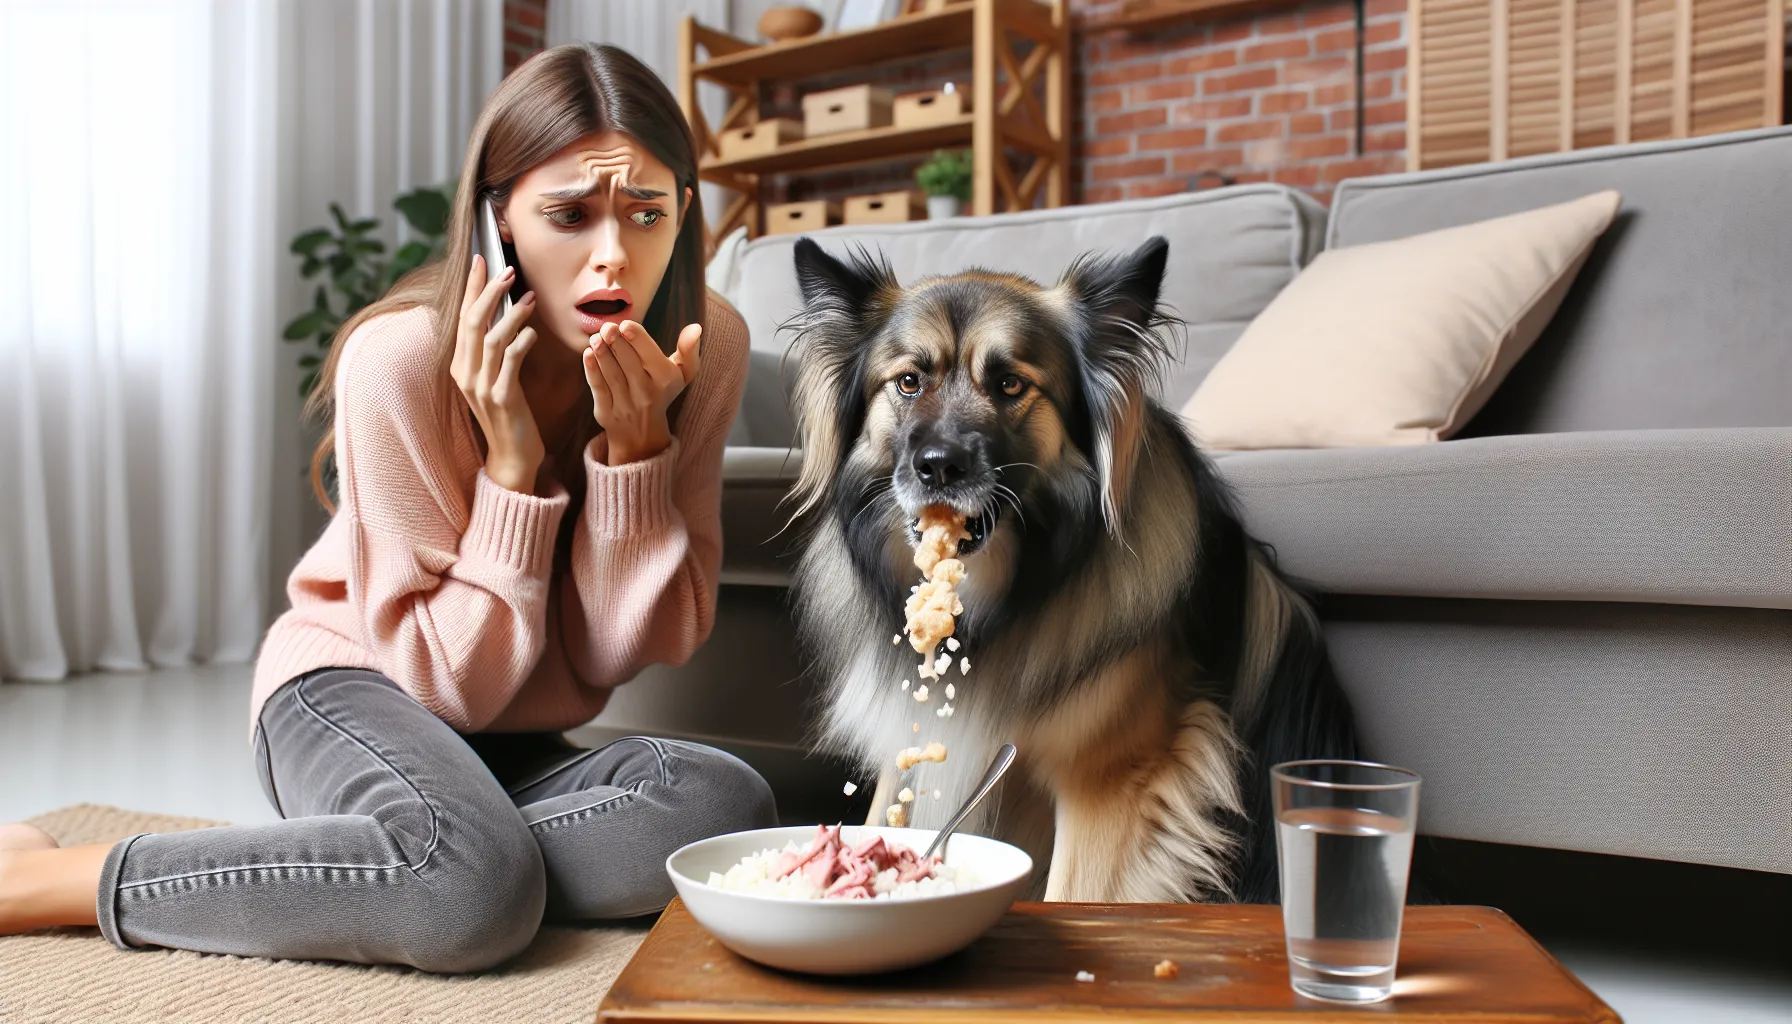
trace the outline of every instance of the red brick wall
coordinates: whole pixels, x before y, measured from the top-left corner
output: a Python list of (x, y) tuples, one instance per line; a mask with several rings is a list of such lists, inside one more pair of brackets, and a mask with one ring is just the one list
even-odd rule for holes
[(504, 0), (503, 13), (504, 51), (504, 70), (507, 75), (529, 57), (546, 47), (545, 25), (547, 0)]
[[(1082, 203), (1158, 195), (1217, 184), (1203, 172), (1218, 172), (1237, 182), (1276, 181), (1305, 190), (1324, 201), (1342, 178), (1404, 169), (1406, 0), (1367, 0), (1364, 61), (1365, 131), (1361, 156), (1356, 151), (1355, 6), (1348, 0), (1314, 0), (1254, 19), (1190, 24), (1139, 35), (1079, 33), (1076, 68), (1073, 178)], [(1111, 0), (1071, 0), (1077, 16), (1097, 15), (1118, 6)]]

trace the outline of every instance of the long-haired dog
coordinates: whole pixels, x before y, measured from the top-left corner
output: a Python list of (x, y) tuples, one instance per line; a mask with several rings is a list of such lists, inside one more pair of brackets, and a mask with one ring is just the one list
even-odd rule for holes
[[(801, 638), (826, 692), (817, 744), (852, 757), (880, 779), (871, 814), (879, 821), (899, 785), (914, 792), (912, 825), (937, 828), (972, 786), (1000, 742), (1014, 741), (1021, 755), (998, 800), (967, 828), (1015, 841), (1048, 865), (1043, 895), (1051, 900), (1276, 902), (1278, 889), (1268, 767), (1283, 760), (1356, 756), (1350, 709), (1330, 670), (1314, 613), (1242, 527), (1230, 494), (1174, 416), (1151, 397), (1178, 322), (1158, 304), (1168, 242), (1154, 237), (1130, 254), (1079, 257), (1050, 289), (1017, 275), (974, 270), (900, 286), (887, 262), (860, 249), (839, 260), (805, 237), (794, 248), (804, 307), (786, 326), (795, 331), (795, 398), (804, 462), (791, 498), (808, 529), (792, 589)], [(969, 516), (954, 663), (923, 704), (902, 681), (919, 684), (915, 652), (893, 640), (911, 584), (917, 512), (942, 503)], [(938, 739), (949, 759), (896, 775), (897, 750)]]

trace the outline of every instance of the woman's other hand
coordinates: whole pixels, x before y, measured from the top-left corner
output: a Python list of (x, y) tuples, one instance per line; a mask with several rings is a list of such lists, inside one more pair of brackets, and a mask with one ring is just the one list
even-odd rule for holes
[(668, 357), (639, 323), (631, 320), (621, 324), (605, 323), (583, 355), (585, 374), (593, 396), (595, 418), (608, 436), (608, 464), (619, 465), (650, 458), (664, 450), (671, 442), (667, 409), (696, 376), (699, 368), (700, 324), (688, 324), (681, 333), (675, 351)]
[(488, 283), (486, 262), (475, 254), (461, 305), (451, 374), (470, 407), (487, 442), (486, 473), (495, 483), (515, 492), (532, 493), (545, 453), (543, 441), (519, 380), (521, 364), (536, 340), (536, 330), (522, 326), (536, 307), (534, 292), (528, 292), (497, 324), (491, 322), (502, 296), (515, 279), (514, 267)]

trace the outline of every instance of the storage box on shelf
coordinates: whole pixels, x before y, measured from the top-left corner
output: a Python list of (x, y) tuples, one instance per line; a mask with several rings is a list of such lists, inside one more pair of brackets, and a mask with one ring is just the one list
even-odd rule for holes
[(871, 85), (854, 85), (846, 87), (811, 93), (802, 97), (804, 134), (810, 138), (843, 132), (885, 127), (892, 123), (893, 94), (889, 89)]
[(806, 133), (803, 123), (791, 118), (772, 118), (744, 127), (732, 129), (721, 133), (719, 151), (722, 158), (726, 160), (749, 158), (770, 154), (782, 145), (803, 139)]
[(920, 127), (950, 122), (962, 117), (968, 112), (964, 92), (940, 90), (925, 90), (898, 95), (894, 99), (892, 110), (894, 125), (900, 128)]
[(827, 200), (813, 200), (769, 205), (766, 210), (766, 234), (803, 233), (820, 229), (842, 221), (841, 203)]
[(848, 225), (894, 223), (924, 219), (926, 215), (925, 197), (920, 192), (909, 190), (898, 190), (887, 192), (848, 196), (843, 203), (843, 222)]
[[(895, 159), (921, 157), (938, 148), (969, 146), (974, 157), (970, 213), (982, 215), (1069, 203), (1070, 21), (1064, 0), (960, 0), (934, 9), (908, 13), (872, 27), (758, 46), (685, 18), (680, 34), (679, 97), (700, 148), (700, 177), (735, 191), (716, 230), (717, 238), (744, 224), (752, 235), (761, 232), (760, 178), (766, 174), (805, 174)], [(745, 155), (721, 145), (721, 134), (760, 123), (761, 88), (771, 82), (796, 82), (894, 61), (911, 60), (968, 48), (972, 57), (972, 81), (958, 113), (931, 111), (940, 101), (925, 105), (932, 120), (894, 123), (893, 100), (879, 125), (870, 92), (862, 127), (796, 139), (780, 138), (772, 149)], [(716, 83), (730, 94), (730, 103), (719, 123), (712, 126), (696, 102), (697, 81)], [(1024, 171), (1015, 171), (1010, 154), (1019, 154)]]

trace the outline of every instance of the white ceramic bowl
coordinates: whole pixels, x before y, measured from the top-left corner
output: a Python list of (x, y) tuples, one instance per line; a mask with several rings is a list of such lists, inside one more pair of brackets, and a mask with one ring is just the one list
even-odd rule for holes
[[(1001, 918), (1027, 883), (1034, 867), (1030, 856), (1014, 846), (985, 837), (955, 833), (949, 842), (946, 863), (972, 869), (980, 884), (950, 894), (906, 899), (850, 900), (802, 900), (726, 890), (706, 884), (711, 872), (725, 873), (747, 855), (796, 843), (800, 848), (816, 834), (817, 826), (805, 825), (732, 833), (688, 844), (667, 858), (667, 871), (691, 915), (729, 949), (749, 959), (784, 970), (835, 975), (884, 972), (923, 964), (963, 949)], [(841, 836), (849, 844), (874, 834), (922, 852), (937, 834), (932, 830), (846, 825)]]

